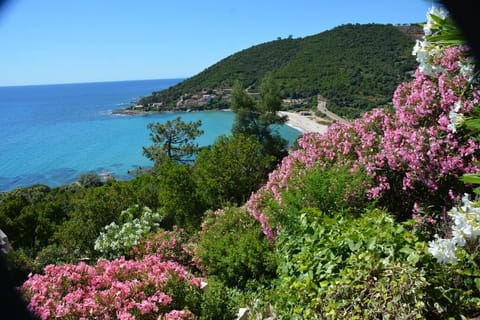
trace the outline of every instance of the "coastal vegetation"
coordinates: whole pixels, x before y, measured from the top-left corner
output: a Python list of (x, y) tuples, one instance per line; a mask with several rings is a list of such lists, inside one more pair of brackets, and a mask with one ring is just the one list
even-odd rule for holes
[(201, 121), (186, 123), (182, 121), (180, 117), (178, 117), (173, 120), (163, 123), (150, 123), (147, 127), (150, 131), (150, 138), (154, 144), (152, 146), (143, 148), (144, 155), (155, 163), (160, 163), (166, 158), (176, 161), (189, 161), (199, 150), (199, 146), (192, 141), (204, 132), (198, 128), (201, 126)]
[[(234, 319), (239, 307), (248, 307), (250, 319), (472, 319), (480, 316), (480, 202), (470, 199), (478, 189), (461, 181), (478, 182), (480, 86), (469, 49), (457, 36), (457, 30), (445, 11), (433, 8), (428, 14), (424, 37), (413, 48), (419, 65), (411, 80), (399, 84), (391, 97), (391, 107), (371, 109), (351, 123), (331, 125), (325, 134), (309, 133), (299, 138), (296, 149), (281, 157), (279, 152), (265, 152), (264, 138), (271, 136), (270, 125), (283, 121), (270, 113), (278, 108), (282, 90), (269, 78), (259, 87), (260, 97), (254, 101), (238, 82), (232, 92), (232, 109), (238, 113), (232, 136), (220, 136), (211, 147), (201, 149), (191, 165), (163, 155), (150, 170), (128, 181), (109, 180), (99, 185), (93, 176), (82, 177), (82, 183), (55, 188), (38, 185), (0, 194), (0, 225), (15, 248), (6, 255), (30, 310), (40, 319), (98, 318), (115, 319)], [(157, 133), (173, 126), (156, 124)], [(153, 142), (162, 149), (164, 139)]]
[(271, 76), (267, 76), (261, 83), (259, 99), (255, 100), (249, 96), (238, 81), (233, 88), (231, 98), (231, 103), (232, 111), (235, 112), (235, 120), (232, 129), (232, 133), (238, 133), (246, 135), (255, 136), (263, 147), (264, 153), (273, 156), (278, 160), (286, 155), (286, 151), (287, 141), (281, 137), (278, 133), (272, 130), (272, 126), (284, 124), (287, 118), (278, 114), (281, 109), (281, 97), (278, 85)]
[(143, 98), (137, 103), (150, 110), (189, 110), (225, 107), (229, 105), (230, 90), (237, 80), (253, 94), (258, 92), (262, 80), (268, 74), (277, 81), (282, 98), (296, 101), (293, 105), (299, 104), (309, 107), (319, 94), (328, 101), (328, 108), (339, 115), (354, 118), (369, 109), (388, 104), (397, 84), (410, 78), (410, 74), (415, 68), (415, 61), (410, 51), (422, 30), (416, 25), (400, 26), (373, 24), (347, 24), (309, 37), (279, 39), (252, 47), (231, 55), (196, 75), (172, 87)]

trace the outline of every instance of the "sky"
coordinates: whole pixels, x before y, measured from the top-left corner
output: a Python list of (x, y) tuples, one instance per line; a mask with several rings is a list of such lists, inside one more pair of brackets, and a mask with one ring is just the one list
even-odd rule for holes
[(222, 0), (44, 0), (10, 0), (0, 7), (0, 86), (65, 83), (151, 79), (184, 78), (192, 76), (224, 58), (239, 51), (258, 44), (290, 36), (297, 38), (316, 34), (346, 23), (386, 23), (397, 24), (422, 22), (426, 20), (426, 12), (434, 3), (430, 0), (240, 0), (234, 1)]

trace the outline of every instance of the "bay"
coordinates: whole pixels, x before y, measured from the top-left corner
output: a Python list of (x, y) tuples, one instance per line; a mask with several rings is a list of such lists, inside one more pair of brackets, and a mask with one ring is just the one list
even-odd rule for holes
[[(201, 120), (204, 133), (197, 141), (202, 146), (212, 144), (218, 136), (230, 133), (234, 117), (233, 113), (222, 111), (183, 113), (168, 113), (143, 116), (133, 116), (111, 115), (113, 110), (129, 106), (141, 97), (176, 84), (183, 79), (161, 79), (159, 80), (147, 80), (70, 84), (5, 87), (0, 88), (0, 192), (35, 184), (44, 184), (53, 187), (73, 182), (83, 173), (96, 173), (109, 172), (118, 179), (128, 179), (132, 177), (127, 173), (139, 167), (148, 167), (153, 164), (142, 155), (142, 147), (151, 145), (146, 124), (153, 122), (164, 122), (180, 115), (185, 122)], [(287, 126), (281, 126), (278, 130), (291, 144), (299, 135), (298, 131)]]

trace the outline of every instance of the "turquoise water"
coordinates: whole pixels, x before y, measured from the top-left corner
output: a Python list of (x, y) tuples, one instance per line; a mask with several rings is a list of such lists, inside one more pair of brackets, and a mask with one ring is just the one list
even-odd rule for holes
[[(160, 114), (144, 116), (128, 116), (112, 115), (110, 111), (128, 106), (140, 97), (168, 87), (180, 81), (179, 79), (157, 80), (131, 81), (15, 87), (0, 87), (0, 191), (5, 191), (24, 186), (40, 183), (53, 187), (73, 182), (83, 173), (92, 172), (100, 173), (106, 171), (121, 179), (129, 179), (128, 171), (140, 167), (151, 167), (151, 162), (142, 155), (142, 147), (150, 145), (147, 124), (151, 122), (164, 122), (180, 115), (185, 122), (202, 120), (202, 128), (205, 132), (197, 141), (202, 146), (212, 144), (219, 135), (229, 134), (234, 116), (231, 112), (208, 112), (169, 114)], [(298, 137), (299, 131), (283, 125), (279, 130), (283, 137), (292, 142)]]

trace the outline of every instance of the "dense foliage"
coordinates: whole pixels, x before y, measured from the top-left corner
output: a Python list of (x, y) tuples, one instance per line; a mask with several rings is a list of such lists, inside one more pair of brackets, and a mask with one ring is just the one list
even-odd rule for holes
[(272, 244), (268, 242), (262, 234), (261, 226), (242, 208), (226, 208), (221, 210), (207, 212), (199, 236), (198, 245), (196, 251), (200, 266), (206, 274), (214, 275), (228, 286), (243, 288), (250, 282), (265, 282), (274, 278), (276, 266)]
[(195, 162), (194, 173), (195, 180), (201, 188), (200, 195), (209, 208), (219, 208), (228, 203), (235, 205), (240, 205), (245, 202), (253, 191), (258, 189), (264, 181), (272, 165), (275, 161), (275, 158), (264, 154), (264, 148), (256, 138), (252, 136), (247, 136), (240, 134), (235, 134), (231, 137), (223, 136), (219, 137), (212, 146), (201, 151), (198, 156)]
[(287, 141), (281, 137), (279, 133), (274, 130), (274, 126), (280, 125), (286, 122), (287, 118), (278, 114), (281, 109), (281, 96), (279, 90), (278, 83), (268, 74), (262, 81), (260, 88), (260, 96), (258, 100), (251, 98), (243, 88), (241, 84), (237, 81), (232, 89), (231, 102), (231, 106), (232, 110), (235, 114), (235, 119), (232, 128), (232, 133), (235, 134), (239, 133), (245, 135), (250, 135), (256, 137), (263, 147), (263, 152), (274, 157), (278, 160), (282, 158), (286, 155), (286, 149)]
[(195, 138), (203, 134), (203, 130), (198, 129), (201, 125), (201, 121), (192, 122), (186, 123), (182, 121), (180, 117), (176, 117), (175, 119), (166, 121), (165, 123), (151, 123), (147, 126), (150, 131), (150, 139), (154, 142), (152, 146), (143, 148), (143, 152), (145, 156), (156, 163), (160, 163), (167, 158), (176, 161), (191, 161), (193, 156), (199, 151), (199, 145), (193, 141)]
[[(258, 91), (262, 79), (269, 73), (279, 82), (280, 91), (283, 98), (308, 98), (320, 94), (329, 100), (329, 108), (341, 115), (355, 117), (369, 108), (388, 103), (397, 84), (407, 78), (406, 73), (415, 69), (415, 62), (410, 53), (414, 42), (412, 37), (403, 32), (406, 28), (379, 24), (356, 25), (347, 24), (309, 37), (294, 39), (280, 39), (255, 46), (232, 55), (192, 77), (175, 86), (142, 99), (141, 104), (163, 101), (173, 107), (182, 94), (200, 92), (204, 89), (231, 88), (236, 80), (240, 80), (246, 87), (253, 91)], [(409, 28), (415, 29), (416, 25)]]
[(326, 319), (358, 319), (381, 318), (380, 315), (387, 314), (392, 319), (416, 319), (422, 316), (426, 299), (425, 288), (427, 284), (424, 271), (416, 266), (423, 248), (416, 243), (417, 239), (401, 225), (396, 223), (387, 213), (376, 210), (366, 212), (356, 219), (351, 215), (342, 214), (331, 216), (314, 209), (306, 209), (292, 217), (297, 225), (281, 233), (277, 243), (280, 255), (280, 284), (278, 289), (277, 308), (281, 316), (286, 319), (313, 319), (321, 315)]

